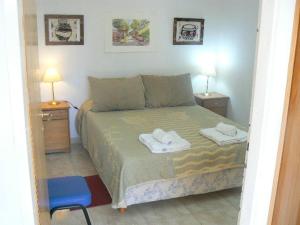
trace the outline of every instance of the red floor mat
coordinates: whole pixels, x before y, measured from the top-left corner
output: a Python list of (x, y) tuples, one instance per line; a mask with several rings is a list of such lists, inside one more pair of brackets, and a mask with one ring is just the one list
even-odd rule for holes
[(95, 176), (89, 176), (85, 177), (85, 181), (86, 180), (92, 195), (92, 204), (88, 207), (92, 207), (109, 204), (113, 201), (112, 200), (109, 193), (101, 179), (98, 175), (93, 175)]

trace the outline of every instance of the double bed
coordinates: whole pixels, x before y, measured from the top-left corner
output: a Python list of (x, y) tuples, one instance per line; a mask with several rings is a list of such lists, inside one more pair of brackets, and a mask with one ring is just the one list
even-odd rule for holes
[[(219, 146), (214, 142), (198, 134), (201, 128), (214, 127), (218, 122), (222, 122), (235, 125), (240, 129), (246, 130), (239, 125), (200, 106), (185, 106), (156, 108), (152, 109), (98, 112), (91, 111), (92, 103), (89, 99), (83, 104), (77, 116), (77, 129), (84, 147), (89, 153), (99, 175), (106, 186), (112, 198), (112, 208), (126, 208), (130, 205), (210, 192), (242, 186), (246, 143), (233, 144), (224, 146)], [(156, 128), (161, 128), (167, 131), (174, 130), (182, 137), (190, 142), (192, 146), (190, 150), (174, 153), (152, 154), (137, 138), (142, 133), (150, 133)]]

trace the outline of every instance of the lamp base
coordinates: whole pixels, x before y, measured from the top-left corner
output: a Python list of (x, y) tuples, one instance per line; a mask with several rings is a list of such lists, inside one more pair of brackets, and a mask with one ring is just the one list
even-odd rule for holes
[(211, 93), (207, 92), (203, 93), (201, 93), (201, 95), (205, 96), (208, 97), (206, 96), (211, 96)]
[(59, 105), (61, 103), (58, 101), (51, 101), (47, 104), (52, 105)]

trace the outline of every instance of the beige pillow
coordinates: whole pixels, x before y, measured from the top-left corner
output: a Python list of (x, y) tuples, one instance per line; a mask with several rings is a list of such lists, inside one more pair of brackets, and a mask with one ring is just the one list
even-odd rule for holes
[(170, 76), (141, 75), (145, 89), (145, 93), (146, 107), (154, 108), (159, 107), (184, 106), (189, 106), (195, 104), (192, 87), (190, 74), (182, 74), (184, 75)]
[(138, 77), (126, 78), (102, 78), (89, 77), (89, 80), (91, 92), (91, 98), (93, 101), (93, 106), (91, 110), (95, 112), (104, 111), (124, 110), (141, 109), (145, 108), (144, 89), (141, 77), (139, 75)]

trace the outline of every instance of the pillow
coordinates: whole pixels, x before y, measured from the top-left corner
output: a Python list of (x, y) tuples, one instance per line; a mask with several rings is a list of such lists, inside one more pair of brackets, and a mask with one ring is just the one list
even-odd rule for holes
[(138, 77), (126, 78), (102, 78), (89, 77), (89, 80), (91, 92), (91, 98), (93, 101), (93, 106), (91, 110), (95, 112), (108, 111), (121, 110), (144, 109), (145, 105), (144, 93), (144, 89), (141, 77), (139, 75)]
[(194, 105), (195, 103), (192, 87), (190, 74), (182, 74), (184, 75), (170, 76), (141, 75), (145, 89), (145, 95), (146, 107), (155, 108), (160, 107), (183, 106), (187, 106)]

